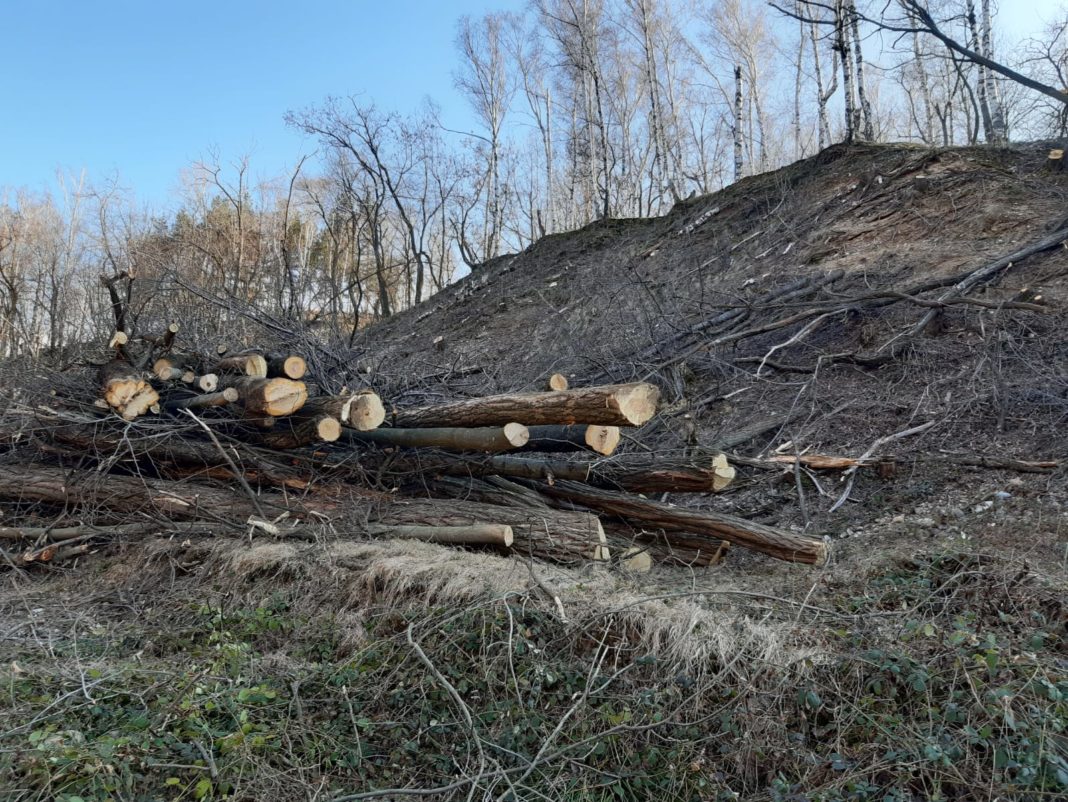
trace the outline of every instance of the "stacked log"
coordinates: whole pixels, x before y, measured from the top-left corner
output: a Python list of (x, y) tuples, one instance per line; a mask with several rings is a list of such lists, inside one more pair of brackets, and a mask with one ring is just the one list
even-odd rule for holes
[[(647, 382), (574, 388), (560, 373), (551, 376), (545, 391), (493, 395), (389, 410), (372, 390), (329, 392), (308, 379), (308, 362), (298, 355), (275, 351), (219, 349), (210, 355), (177, 349), (177, 325), (156, 336), (132, 336), (120, 328), (109, 344), (110, 357), (99, 370), (99, 395), (91, 409), (106, 417), (95, 423), (60, 410), (38, 410), (40, 453), (84, 466), (72, 473), (44, 463), (0, 468), (0, 501), (42, 504), (61, 519), (79, 510), (98, 518), (56, 527), (57, 537), (100, 538), (98, 523), (138, 514), (162, 525), (216, 524), (272, 536), (321, 537), (324, 527), (333, 533), (421, 540), (459, 547), (486, 547), (528, 558), (567, 564), (608, 561), (629, 571), (646, 571), (657, 561), (698, 567), (719, 562), (728, 543), (784, 560), (818, 565), (828, 557), (824, 541), (713, 511), (685, 508), (644, 497), (653, 494), (718, 494), (729, 486), (736, 472), (722, 452), (691, 454), (628, 451), (621, 427), (640, 427), (655, 416), (659, 392)], [(131, 425), (152, 411), (151, 435), (138, 439)], [(39, 525), (6, 529), (3, 537), (16, 540), (42, 529)], [(124, 427), (108, 427), (106, 414), (121, 416)], [(601, 519), (614, 527), (610, 538)]]

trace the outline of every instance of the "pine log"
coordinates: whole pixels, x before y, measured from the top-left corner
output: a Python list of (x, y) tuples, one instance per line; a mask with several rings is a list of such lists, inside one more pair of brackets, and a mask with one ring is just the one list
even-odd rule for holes
[(336, 418), (323, 414), (298, 418), (291, 416), (278, 419), (275, 425), (262, 434), (262, 438), (265, 444), (272, 448), (281, 449), (293, 449), (321, 442), (332, 442), (337, 440), (341, 433), (341, 425)]
[(110, 407), (120, 414), (125, 420), (132, 420), (146, 413), (159, 399), (158, 392), (128, 363), (121, 360), (112, 360), (100, 368), (100, 380), (104, 399)]
[(559, 452), (581, 450), (590, 450), (605, 456), (613, 454), (621, 439), (620, 427), (614, 426), (578, 424), (567, 426), (535, 426), (529, 428), (530, 438), (523, 451), (538, 452)]
[(306, 406), (311, 409), (336, 417), (344, 426), (361, 431), (370, 431), (380, 426), (385, 418), (385, 409), (379, 396), (373, 392), (366, 390), (355, 393), (309, 399)]
[(276, 378), (280, 377), (295, 380), (302, 379), (306, 373), (307, 367), (306, 361), (301, 356), (272, 353), (266, 355), (267, 377)]
[(513, 545), (514, 537), (511, 526), (496, 524), (474, 524), (466, 526), (428, 526), (369, 524), (366, 531), (373, 536), (397, 539), (409, 539), (451, 545), (492, 545), (507, 549)]
[(199, 409), (224, 406), (237, 402), (239, 398), (239, 392), (231, 387), (219, 392), (199, 395), (195, 394), (171, 398), (165, 401), (164, 408), (171, 412), (183, 409)]
[(254, 416), (269, 417), (279, 417), (291, 414), (302, 408), (307, 398), (307, 389), (304, 383), (281, 378), (227, 377), (223, 384), (236, 388), (239, 393), (240, 399), (246, 411)]
[(501, 425), (517, 421), (526, 425), (555, 425), (579, 423), (624, 426), (637, 426), (646, 422), (655, 414), (659, 391), (652, 384), (634, 383), (583, 388), (563, 391), (490, 396), (418, 408), (399, 410), (394, 413), (393, 425), (399, 427), (471, 427)]
[(256, 378), (266, 378), (268, 371), (267, 360), (260, 354), (240, 354), (219, 359), (215, 366), (214, 372), (221, 373), (234, 373)]
[(413, 448), (426, 447), (457, 451), (475, 451), (493, 453), (517, 449), (526, 444), (529, 438), (527, 427), (517, 423), (509, 423), (501, 427), (461, 428), (427, 428), (417, 429), (380, 428), (369, 431), (350, 433), (350, 439), (375, 445)]
[(569, 383), (567, 377), (559, 373), (553, 373), (550, 377), (547, 383), (547, 389), (551, 391), (564, 391), (569, 389)]
[(576, 482), (563, 481), (537, 487), (539, 492), (551, 498), (570, 502), (630, 521), (664, 529), (668, 542), (693, 549), (715, 549), (722, 539), (785, 561), (822, 565), (827, 561), (828, 547), (823, 540), (802, 536), (767, 525), (720, 513), (679, 508), (621, 493), (593, 488)]

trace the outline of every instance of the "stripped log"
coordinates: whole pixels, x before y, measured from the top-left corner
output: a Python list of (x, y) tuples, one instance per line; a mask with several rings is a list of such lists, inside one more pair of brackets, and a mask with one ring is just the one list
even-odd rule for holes
[(616, 492), (593, 488), (576, 482), (564, 481), (549, 485), (540, 485), (537, 490), (547, 497), (572, 503), (631, 521), (663, 529), (668, 542), (696, 550), (715, 549), (722, 540), (786, 561), (822, 565), (827, 561), (828, 545), (822, 540), (803, 536), (763, 524), (712, 511), (685, 509)]
[(307, 400), (307, 389), (304, 383), (281, 378), (234, 377), (225, 379), (224, 384), (236, 388), (246, 411), (255, 416), (268, 417), (279, 417), (291, 414), (302, 408)]
[(177, 411), (183, 409), (200, 409), (214, 407), (220, 407), (237, 402), (239, 398), (239, 394), (236, 388), (229, 387), (219, 392), (198, 395), (194, 394), (180, 397), (170, 398), (164, 402), (163, 407), (169, 411)]
[(427, 428), (417, 429), (380, 428), (370, 431), (350, 432), (350, 439), (382, 446), (405, 447), (429, 447), (455, 451), (476, 451), (492, 453), (514, 450), (525, 445), (529, 439), (528, 427), (517, 423), (509, 423), (501, 427), (461, 428)]
[(529, 428), (530, 440), (522, 450), (536, 452), (558, 452), (580, 450), (590, 450), (605, 456), (613, 454), (621, 439), (620, 428), (616, 426), (594, 425), (580, 425), (566, 426), (537, 426)]
[(378, 394), (368, 390), (335, 396), (308, 399), (306, 407), (336, 417), (344, 426), (361, 431), (370, 431), (380, 426), (385, 418), (385, 409)]
[(159, 400), (158, 392), (128, 363), (121, 360), (113, 360), (100, 367), (100, 381), (104, 399), (110, 407), (120, 414), (125, 420), (132, 420), (148, 412)]
[(399, 410), (394, 413), (393, 425), (399, 427), (467, 427), (503, 425), (512, 421), (528, 425), (555, 425), (580, 423), (622, 426), (639, 426), (655, 415), (659, 392), (655, 386), (645, 383), (619, 384), (563, 391), (489, 396), (419, 408)]
[(491, 545), (506, 549), (513, 545), (514, 535), (511, 526), (496, 524), (474, 524), (466, 526), (428, 526), (369, 524), (366, 531), (373, 536), (397, 539), (408, 539), (450, 545)]
[(296, 355), (287, 355), (275, 353), (266, 354), (266, 373), (267, 377), (275, 378), (279, 377), (295, 380), (301, 379), (305, 376), (307, 369), (306, 361), (301, 357)]

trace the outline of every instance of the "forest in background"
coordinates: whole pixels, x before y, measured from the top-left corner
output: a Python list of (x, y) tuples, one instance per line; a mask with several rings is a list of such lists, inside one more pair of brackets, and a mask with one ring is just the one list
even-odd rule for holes
[(179, 318), (194, 336), (212, 337), (250, 314), (310, 327), (328, 338), (352, 338), (360, 327), (422, 301), (466, 271), (554, 232), (572, 230), (599, 219), (659, 215), (680, 200), (783, 165), (841, 141), (909, 141), (930, 147), (1063, 137), (1068, 123), (1063, 87), (1068, 86), (1068, 11), (1034, 38), (1018, 43), (1004, 42), (991, 0), (856, 2), (721, 0), (535, 0), (523, 15), (496, 13), (457, 20), (455, 80), (480, 125), (469, 133), (445, 129), (432, 102), (413, 110), (393, 110), (362, 96), (328, 98), (314, 108), (289, 111), (284, 122), (318, 140), (319, 149), (270, 181), (255, 180), (248, 156), (214, 153), (189, 168), (173, 214), (145, 210), (117, 186), (66, 176), (50, 195), (14, 188), (0, 191), (0, 356), (59, 354), (111, 328), (111, 305), (101, 277), (133, 276), (129, 309), (143, 327)]

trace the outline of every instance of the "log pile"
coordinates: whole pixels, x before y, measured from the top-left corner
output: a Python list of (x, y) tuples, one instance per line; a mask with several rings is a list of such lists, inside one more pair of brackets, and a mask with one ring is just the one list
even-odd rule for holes
[(176, 323), (155, 337), (116, 332), (91, 384), (54, 392), (47, 402), (24, 409), (18, 432), (4, 431), (4, 442), (21, 442), (0, 465), (0, 512), (12, 511), (0, 529), (0, 550), (9, 564), (22, 565), (78, 556), (109, 536), (156, 532), (245, 533), (272, 537), (319, 538), (325, 534), (422, 540), (462, 547), (489, 548), (518, 557), (568, 564), (611, 561), (631, 571), (647, 570), (655, 562), (715, 565), (731, 544), (784, 560), (817, 565), (828, 559), (825, 541), (707, 509), (710, 504), (680, 506), (646, 496), (675, 493), (709, 498), (729, 487), (736, 470), (722, 453), (616, 452), (625, 439), (622, 429), (646, 424), (657, 412), (658, 388), (645, 383), (575, 387), (559, 374), (547, 379), (546, 389), (394, 408), (368, 387), (326, 393), (301, 355), (257, 349), (203, 353), (183, 346)]

